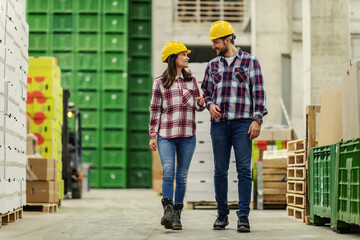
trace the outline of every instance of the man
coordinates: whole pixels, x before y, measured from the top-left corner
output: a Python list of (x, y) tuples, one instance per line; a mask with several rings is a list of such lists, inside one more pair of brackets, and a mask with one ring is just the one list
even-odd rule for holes
[(205, 76), (201, 87), (203, 91), (206, 105), (211, 115), (211, 134), (214, 157), (214, 163), (215, 169), (214, 173), (215, 195), (218, 215), (213, 227), (214, 230), (223, 230), (228, 224), (228, 217), (229, 211), (227, 198), (228, 190), (228, 172), (230, 159), (231, 147), (234, 148), (238, 181), (239, 211), (237, 211), (238, 220), (237, 227), (237, 232), (250, 232), (250, 225), (248, 219), (250, 209), (249, 207), (251, 198), (252, 182), (251, 170), (252, 140), (259, 136), (263, 117), (267, 114), (267, 110), (265, 106), (265, 93), (262, 74), (258, 60), (252, 55), (243, 51), (239, 48), (237, 49), (234, 45), (235, 33), (230, 23), (225, 21), (218, 21), (213, 23), (210, 32), (210, 39), (212, 42), (212, 48), (217, 52), (217, 56), (209, 62), (205, 71)]

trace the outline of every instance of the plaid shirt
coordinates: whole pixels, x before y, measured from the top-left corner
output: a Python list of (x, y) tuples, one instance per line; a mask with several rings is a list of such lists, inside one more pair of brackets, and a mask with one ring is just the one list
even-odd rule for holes
[(215, 104), (220, 107), (222, 116), (217, 119), (211, 119), (212, 122), (218, 122), (230, 120), (252, 118), (261, 119), (268, 113), (265, 104), (265, 93), (263, 81), (263, 78), (258, 60), (252, 55), (242, 51), (240, 48), (234, 60), (229, 66), (226, 60), (223, 56), (219, 56), (211, 60), (207, 66), (203, 82), (201, 87), (204, 93), (203, 94), (208, 110), (210, 105)]
[(150, 107), (150, 112), (149, 133), (151, 139), (156, 138), (157, 134), (164, 138), (189, 137), (195, 135), (196, 128), (195, 115), (195, 111), (203, 111), (206, 106), (199, 106), (196, 100), (196, 97), (200, 97), (199, 89), (195, 78), (190, 81), (184, 81), (182, 77), (177, 77), (172, 86), (168, 89), (164, 88), (162, 84), (162, 78), (155, 79), (152, 91), (152, 97)]

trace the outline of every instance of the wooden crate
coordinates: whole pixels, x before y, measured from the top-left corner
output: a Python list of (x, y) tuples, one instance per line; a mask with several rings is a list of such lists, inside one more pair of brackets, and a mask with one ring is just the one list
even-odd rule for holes
[(287, 183), (287, 192), (290, 193), (301, 194), (305, 195), (306, 191), (306, 182), (304, 181), (300, 181), (288, 180)]

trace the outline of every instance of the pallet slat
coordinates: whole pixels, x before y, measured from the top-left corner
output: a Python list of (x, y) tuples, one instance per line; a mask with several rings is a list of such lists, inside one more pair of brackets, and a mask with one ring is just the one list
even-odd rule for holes
[(52, 213), (57, 212), (58, 208), (58, 207), (57, 203), (27, 203), (26, 207), (25, 205), (24, 207), (24, 211), (28, 213)]
[(23, 215), (23, 208), (21, 207), (13, 211), (0, 215), (0, 229), (2, 225), (6, 225), (12, 222), (16, 222), (18, 219), (22, 219)]

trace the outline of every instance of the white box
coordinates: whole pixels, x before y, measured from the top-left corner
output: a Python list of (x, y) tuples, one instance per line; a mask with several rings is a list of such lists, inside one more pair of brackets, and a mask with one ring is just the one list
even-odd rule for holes
[(212, 145), (211, 141), (197, 140), (196, 147), (195, 151), (198, 152), (204, 152), (209, 153), (207, 152), (212, 151)]
[(188, 202), (199, 202), (203, 201), (214, 202), (215, 200), (215, 193), (210, 191), (209, 192), (201, 191), (187, 191), (186, 194), (186, 198)]
[(199, 191), (210, 192), (214, 192), (214, 182), (209, 180), (200, 180), (196, 181), (189, 181), (187, 184), (187, 191), (194, 192)]

